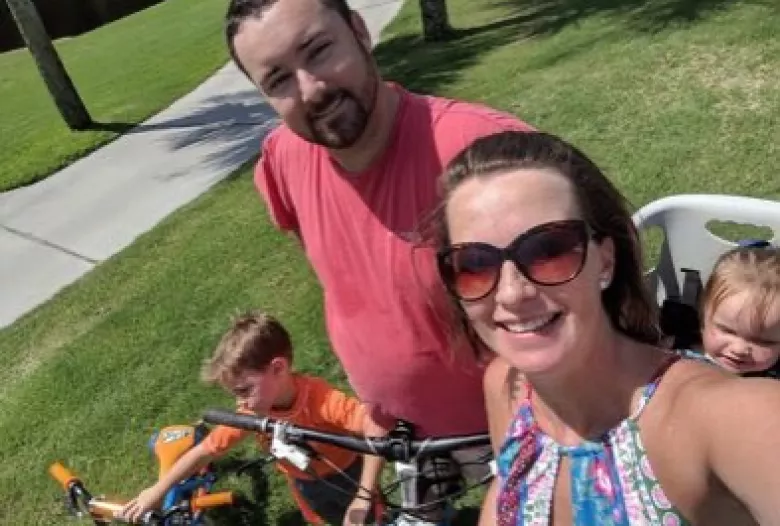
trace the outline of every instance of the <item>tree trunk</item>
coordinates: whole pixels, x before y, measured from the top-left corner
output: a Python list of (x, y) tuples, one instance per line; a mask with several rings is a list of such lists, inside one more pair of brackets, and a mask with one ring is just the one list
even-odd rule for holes
[(421, 12), (424, 39), (427, 41), (442, 41), (447, 39), (453, 35), (453, 30), (449, 23), (446, 2), (446, 0), (419, 0)]
[(32, 0), (6, 0), (9, 9), (49, 91), (63, 119), (71, 130), (82, 130), (88, 128), (92, 120), (86, 108), (61, 61)]

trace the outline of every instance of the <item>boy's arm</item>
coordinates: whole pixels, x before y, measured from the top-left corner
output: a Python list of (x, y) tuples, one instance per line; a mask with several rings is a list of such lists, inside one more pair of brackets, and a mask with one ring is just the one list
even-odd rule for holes
[[(368, 515), (372, 505), (378, 504), (375, 497), (383, 467), (386, 461), (383, 457), (371, 455), (363, 455), (363, 464), (357, 493), (345, 514), (343, 526), (361, 526), (367, 523)], [(363, 408), (364, 414), (364, 437), (379, 437), (384, 436), (390, 431), (375, 422), (368, 411)]]
[[(384, 437), (390, 430), (378, 424), (372, 416), (369, 406), (362, 403), (356, 398), (329, 386), (323, 389), (320, 408), (321, 417), (328, 422), (354, 434), (370, 437)], [(364, 524), (376, 490), (385, 461), (382, 457), (371, 455), (364, 455), (359, 487), (358, 492), (349, 507), (344, 518), (344, 525), (360, 525)]]
[(142, 518), (144, 514), (153, 509), (157, 508), (167, 492), (177, 483), (193, 475), (203, 467), (251, 434), (246, 431), (225, 426), (218, 426), (207, 435), (204, 440), (180, 457), (167, 473), (152, 486), (144, 490), (135, 498), (125, 505), (118, 517), (135, 523)]
[[(386, 461), (383, 457), (371, 455), (363, 455), (363, 466), (360, 480), (361, 496), (370, 498), (375, 493), (382, 470)], [(364, 436), (369, 437), (382, 437), (388, 434), (389, 430), (379, 425), (374, 421), (369, 412), (366, 412), (365, 416), (364, 431)], [(366, 490), (369, 494), (365, 495)]]
[(136, 497), (129, 502), (118, 515), (118, 517), (131, 522), (137, 522), (149, 511), (158, 507), (167, 492), (177, 483), (191, 476), (211, 461), (216, 456), (211, 454), (204, 443), (200, 443), (179, 458), (169, 471), (152, 486), (144, 490)]

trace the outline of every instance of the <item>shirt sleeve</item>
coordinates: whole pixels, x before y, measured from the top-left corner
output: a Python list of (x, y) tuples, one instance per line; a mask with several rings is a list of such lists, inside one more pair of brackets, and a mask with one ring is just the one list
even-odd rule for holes
[(204, 440), (203, 445), (208, 453), (215, 456), (221, 456), (249, 436), (251, 432), (227, 426), (217, 426), (208, 434)]
[(474, 142), (478, 138), (505, 131), (533, 132), (536, 128), (508, 113), (493, 109), (486, 106), (461, 102), (455, 102), (448, 110), (442, 113), (436, 123), (438, 140), (437, 144), (441, 161), (445, 166), (459, 153)]
[(323, 422), (355, 434), (363, 435), (366, 427), (367, 407), (356, 398), (348, 395), (324, 382), (312, 384), (312, 399), (316, 400), (318, 413)]
[(278, 229), (298, 232), (298, 223), (295, 208), (289, 190), (283, 154), (279, 145), (279, 139), (278, 130), (274, 130), (266, 139), (261, 150), (261, 156), (256, 165), (254, 175), (254, 180), (257, 191), (261, 194), (271, 219)]

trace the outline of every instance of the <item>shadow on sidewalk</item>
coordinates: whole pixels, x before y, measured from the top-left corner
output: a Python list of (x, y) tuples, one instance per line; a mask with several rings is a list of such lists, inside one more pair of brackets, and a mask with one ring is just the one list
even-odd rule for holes
[(92, 129), (116, 132), (129, 136), (153, 132), (161, 132), (161, 141), (172, 153), (198, 144), (207, 142), (211, 144), (211, 153), (206, 155), (205, 161), (215, 169), (231, 167), (242, 164), (259, 154), (261, 143), (266, 134), (279, 123), (275, 113), (259, 96), (255, 90), (246, 90), (237, 94), (217, 95), (209, 98), (191, 112), (184, 115), (167, 118), (163, 115), (158, 115), (141, 124), (117, 122), (95, 123)]

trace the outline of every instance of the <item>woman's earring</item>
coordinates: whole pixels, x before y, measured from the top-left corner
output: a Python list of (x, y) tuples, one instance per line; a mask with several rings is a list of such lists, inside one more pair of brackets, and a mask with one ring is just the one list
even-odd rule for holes
[(599, 283), (601, 290), (605, 290), (609, 287), (611, 283), (611, 279), (607, 276), (602, 276), (599, 282)]

